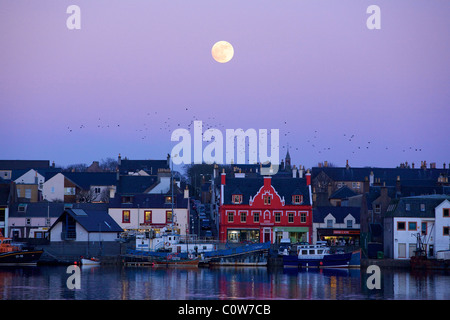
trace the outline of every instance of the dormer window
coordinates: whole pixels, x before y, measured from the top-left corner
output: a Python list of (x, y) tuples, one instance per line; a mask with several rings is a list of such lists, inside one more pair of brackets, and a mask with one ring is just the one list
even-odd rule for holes
[[(170, 196), (166, 196), (165, 199), (165, 203), (168, 204), (172, 203), (172, 197)], [(175, 195), (173, 198), (174, 203), (176, 199), (175, 200)]]
[(266, 195), (263, 197), (264, 203), (264, 205), (271, 205), (271, 197), (270, 195)]
[(301, 204), (303, 201), (303, 196), (301, 195), (293, 195), (292, 198), (292, 203), (295, 204)]
[(122, 196), (122, 203), (132, 203), (132, 198), (134, 197), (130, 196)]
[(240, 194), (233, 194), (232, 197), (232, 203), (235, 204), (241, 204), (242, 202), (242, 195)]
[(26, 204), (20, 204), (18, 207), (18, 212), (26, 212), (27, 206)]

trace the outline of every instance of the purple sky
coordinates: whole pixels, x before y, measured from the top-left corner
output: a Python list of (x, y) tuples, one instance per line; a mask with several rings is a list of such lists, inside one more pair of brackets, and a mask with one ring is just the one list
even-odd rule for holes
[[(326, 160), (342, 167), (347, 159), (352, 166), (394, 167), (403, 162), (436, 162), (438, 167), (450, 162), (448, 121), (450, 117), (450, 0), (399, 0), (393, 1), (329, 0), (243, 1), (179, 0), (161, 1), (141, 0), (49, 1), (1, 0), (0, 8), (0, 105), (2, 117), (0, 132), (0, 159), (47, 159), (61, 165), (99, 160), (121, 154), (131, 159), (164, 159), (176, 143), (170, 141), (171, 132), (177, 128), (186, 128), (195, 119), (202, 120), (206, 129), (209, 125), (225, 133), (225, 129), (280, 129), (280, 156), (284, 157), (288, 143), (293, 164), (311, 167)], [(234, 58), (222, 65), (212, 59), (211, 50), (214, 43), (221, 40), (229, 41), (234, 47)], [(381, 7), (381, 30), (368, 30), (366, 8), (373, 3)], [(77, 4), (81, 10), (81, 30), (67, 30), (67, 6)]]

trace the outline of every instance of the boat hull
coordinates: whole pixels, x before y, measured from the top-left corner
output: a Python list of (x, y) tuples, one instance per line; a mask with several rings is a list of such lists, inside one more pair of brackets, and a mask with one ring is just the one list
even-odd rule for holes
[(345, 253), (343, 254), (335, 254), (325, 255), (322, 257), (312, 258), (300, 259), (296, 256), (288, 255), (290, 256), (283, 256), (283, 267), (306, 268), (346, 268), (350, 267), (350, 261), (352, 257), (352, 253)]
[(43, 250), (35, 250), (31, 251), (14, 251), (10, 252), (0, 253), (0, 266), (23, 265), (37, 265), (37, 263), (43, 253)]
[(100, 261), (96, 260), (86, 259), (81, 259), (81, 265), (100, 265)]

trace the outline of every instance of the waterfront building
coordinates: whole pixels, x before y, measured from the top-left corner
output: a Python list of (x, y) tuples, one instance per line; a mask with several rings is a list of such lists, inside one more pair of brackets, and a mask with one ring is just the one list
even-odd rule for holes
[(360, 237), (360, 207), (325, 206), (327, 207), (317, 207), (313, 208), (313, 241), (314, 245), (318, 241), (327, 241), (328, 245), (359, 245)]
[(312, 214), (310, 180), (310, 172), (304, 176), (298, 176), (295, 167), (289, 175), (284, 174), (270, 176), (252, 175), (247, 176), (244, 172), (236, 172), (232, 177), (223, 172), (221, 174), (220, 188), (219, 229), (219, 241), (224, 242), (267, 242), (276, 243), (283, 239), (290, 238), (292, 242), (310, 242), (312, 238)]
[(85, 203), (83, 206), (77, 204), (70, 207), (66, 207), (49, 229), (50, 237), (50, 242), (77, 242), (86, 243), (94, 241), (110, 242), (118, 239), (121, 232), (123, 232), (122, 228), (111, 218), (106, 207), (98, 204), (91, 204), (87, 207)]
[(384, 219), (384, 251), (385, 257), (396, 259), (410, 259), (418, 249), (423, 249), (426, 255), (431, 258), (435, 258), (437, 251), (450, 249), (450, 237), (449, 233), (450, 227), (450, 195), (427, 195), (423, 196), (406, 197), (399, 199), (394, 199), (390, 204)]
[(165, 193), (116, 193), (115, 197), (110, 199), (109, 208), (109, 215), (116, 221), (120, 227), (126, 231), (142, 232), (152, 230), (158, 233), (164, 228), (172, 228), (181, 235), (185, 235), (189, 233), (189, 193), (188, 189), (182, 190), (174, 183), (173, 194), (171, 188)]

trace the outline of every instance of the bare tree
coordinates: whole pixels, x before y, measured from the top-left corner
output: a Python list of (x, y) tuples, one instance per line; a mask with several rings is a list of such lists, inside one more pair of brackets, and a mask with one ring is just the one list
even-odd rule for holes
[(82, 203), (90, 203), (96, 200), (97, 196), (97, 195), (93, 189), (88, 189), (90, 190), (82, 190), (76, 194), (76, 201)]
[(104, 170), (102, 171), (106, 171), (115, 172), (118, 166), (118, 162), (117, 159), (116, 159), (109, 157), (105, 159), (103, 159), (101, 160), (100, 164), (100, 168)]

